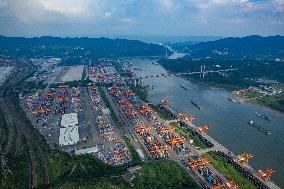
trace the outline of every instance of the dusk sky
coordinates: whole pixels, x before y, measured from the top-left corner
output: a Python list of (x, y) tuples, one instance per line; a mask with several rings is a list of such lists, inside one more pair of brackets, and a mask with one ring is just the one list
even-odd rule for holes
[(241, 36), (255, 34), (267, 36), (268, 35), (284, 35), (284, 0), (0, 0), (0, 35), (13, 36), (40, 36), (44, 35), (65, 36), (87, 36), (91, 37), (108, 36), (133, 35), (153, 35), (176, 36)]

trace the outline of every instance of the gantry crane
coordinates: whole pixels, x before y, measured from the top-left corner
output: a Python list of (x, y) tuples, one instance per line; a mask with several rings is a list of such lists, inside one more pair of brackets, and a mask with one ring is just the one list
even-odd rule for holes
[(34, 113), (36, 117), (38, 117), (40, 113), (45, 113), (47, 115), (51, 110), (47, 108), (48, 109), (40, 109), (33, 111), (33, 115)]
[(191, 122), (196, 118), (192, 116), (189, 116), (187, 112), (182, 112), (184, 113), (180, 113), (179, 116), (180, 119), (188, 123), (189, 122)]
[(260, 170), (257, 172), (257, 176), (263, 180), (265, 181), (269, 181), (271, 179), (272, 175), (275, 171), (275, 170), (269, 168), (265, 168), (265, 169)]
[(207, 157), (203, 157), (200, 159), (194, 160), (190, 160), (189, 159), (188, 164), (191, 168), (195, 169), (199, 167), (207, 167), (210, 162), (208, 158)]
[(164, 100), (163, 98), (160, 102), (161, 105), (167, 106), (169, 103), (169, 101), (166, 97)]
[(140, 136), (142, 132), (145, 131), (150, 132), (151, 128), (150, 127), (140, 126), (136, 128), (135, 129), (135, 130)]
[(209, 129), (208, 125), (203, 125), (205, 126), (202, 126), (198, 128), (198, 132), (199, 132), (203, 134), (207, 133), (208, 129)]
[(253, 155), (248, 153), (244, 153), (239, 155), (238, 154), (236, 161), (241, 164), (244, 165), (244, 164), (248, 164), (248, 160), (253, 157)]
[(162, 135), (162, 133), (167, 132), (171, 132), (175, 129), (171, 127), (163, 127), (159, 129), (158, 130), (159, 134)]
[(182, 144), (185, 140), (185, 138), (177, 137), (173, 138), (172, 138), (168, 140), (167, 141), (168, 144), (171, 145), (172, 148), (175, 148), (178, 144)]

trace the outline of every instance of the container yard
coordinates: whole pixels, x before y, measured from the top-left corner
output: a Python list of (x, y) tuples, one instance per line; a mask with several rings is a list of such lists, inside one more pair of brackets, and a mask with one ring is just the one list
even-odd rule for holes
[[(35, 126), (51, 145), (65, 151), (76, 155), (87, 154), (91, 154), (107, 164), (114, 165), (119, 165), (126, 164), (132, 161), (129, 144), (123, 140), (124, 136), (130, 138), (131, 142), (141, 161), (165, 160), (168, 159), (175, 161), (181, 165), (205, 188), (210, 188), (215, 189), (219, 188), (230, 189), (238, 188), (238, 181), (228, 180), (219, 172), (203, 154), (213, 151), (219, 150), (219, 154), (231, 159), (236, 165), (237, 170), (242, 171), (237, 167), (249, 167), (247, 160), (253, 156), (247, 153), (237, 156), (233, 154), (228, 154), (230, 151), (206, 134), (211, 126), (203, 125), (196, 127), (192, 122), (197, 118), (186, 112), (178, 113), (169, 106), (169, 102), (166, 98), (156, 105), (150, 104), (139, 98), (134, 89), (130, 87), (129, 82), (133, 82), (137, 85), (143, 85), (143, 83), (137, 83), (133, 80), (126, 78), (122, 79), (109, 60), (104, 66), (101, 61), (97, 66), (89, 67), (88, 72), (90, 79), (96, 83), (90, 84), (86, 87), (70, 87), (67, 85), (61, 85), (56, 88), (49, 88), (44, 91), (38, 91), (23, 97), (22, 104), (29, 117)], [(268, 168), (256, 172), (250, 173), (251, 167), (243, 173), (244, 177), (251, 174), (255, 180), (254, 184), (257, 184), (265, 189), (274, 170)], [(165, 120), (160, 117), (156, 110), (161, 112), (166, 115), (169, 119)], [(202, 144), (202, 148), (196, 144)], [(69, 73), (65, 71), (63, 75)], [(154, 112), (152, 108), (156, 108)]]
[(88, 73), (90, 80), (94, 81), (95, 83), (102, 84), (111, 84), (115, 82), (117, 82), (121, 79), (115, 68), (110, 64), (111, 65), (105, 66), (100, 65), (95, 67), (90, 67)]
[[(78, 102), (80, 98), (78, 95), (81, 88), (70, 87), (66, 85), (63, 85), (58, 88), (51, 88), (46, 91), (39, 91), (35, 93), (30, 95), (26, 95), (24, 99), (22, 104), (30, 119), (39, 131), (47, 140), (51, 144), (55, 146), (59, 145), (64, 146), (64, 137), (67, 141), (68, 136), (73, 136), (76, 138), (75, 141), (82, 143), (86, 143), (86, 126), (83, 122), (85, 116), (78, 111)], [(73, 102), (75, 97), (78, 101)], [(69, 145), (74, 142), (67, 142)], [(73, 124), (75, 120), (76, 124), (74, 126)], [(63, 136), (65, 132), (66, 136)]]
[(110, 115), (109, 109), (105, 107), (105, 105), (100, 96), (96, 87), (95, 86), (83, 87), (70, 87), (67, 85), (62, 85), (57, 88), (50, 88), (46, 91), (38, 91), (35, 93), (24, 96), (21, 103), (29, 118), (34, 125), (45, 138), (50, 145), (61, 149), (70, 153), (79, 154), (89, 153), (93, 154), (107, 164), (118, 165), (128, 163), (132, 159), (128, 149), (119, 132), (114, 132), (117, 130)]

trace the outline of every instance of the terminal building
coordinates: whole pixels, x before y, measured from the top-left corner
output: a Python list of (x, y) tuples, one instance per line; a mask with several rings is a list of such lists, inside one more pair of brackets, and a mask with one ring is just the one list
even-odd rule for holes
[(71, 113), (69, 114), (63, 114), (62, 117), (60, 130), (59, 143), (60, 146), (73, 145), (78, 143), (79, 141), (79, 135), (78, 124), (78, 120), (77, 113)]

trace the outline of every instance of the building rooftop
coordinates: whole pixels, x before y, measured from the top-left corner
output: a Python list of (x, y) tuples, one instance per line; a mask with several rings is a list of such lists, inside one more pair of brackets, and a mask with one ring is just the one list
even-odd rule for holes
[(59, 144), (60, 146), (73, 145), (77, 143), (78, 143), (79, 139), (79, 137), (78, 126), (72, 126), (74, 127), (70, 127), (60, 128)]
[(77, 126), (78, 124), (78, 122), (77, 113), (72, 113), (68, 114), (63, 114), (62, 117), (61, 123), (61, 127), (68, 127), (72, 126), (70, 127)]
[(94, 147), (79, 149), (75, 149), (75, 154), (78, 155), (87, 154), (94, 153), (98, 152), (98, 147), (96, 146)]

